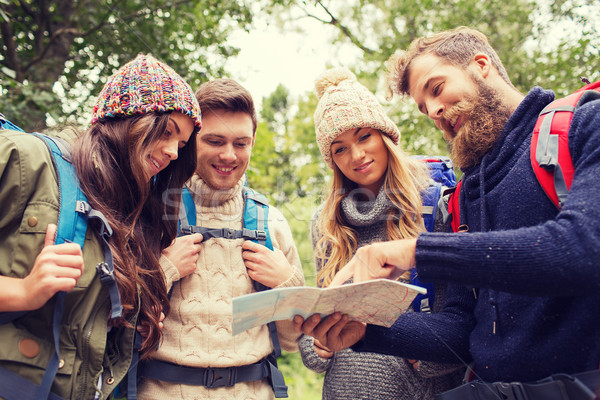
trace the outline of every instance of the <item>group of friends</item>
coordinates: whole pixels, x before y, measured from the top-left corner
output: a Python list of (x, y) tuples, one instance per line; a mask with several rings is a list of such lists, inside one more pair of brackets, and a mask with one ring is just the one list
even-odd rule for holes
[[(149, 55), (139, 55), (109, 78), (93, 107), (91, 125), (83, 132), (65, 131), (54, 134), (67, 144), (78, 183), (96, 217), (90, 219), (83, 248), (74, 242), (55, 243), (61, 196), (52, 156), (38, 135), (4, 129), (0, 138), (0, 398), (40, 398), (41, 388), (50, 387), (49, 399), (270, 399), (280, 395), (282, 382), (273, 353), (300, 350), (305, 366), (324, 375), (323, 399), (600, 399), (600, 189), (600, 98), (575, 109), (567, 138), (574, 169), (573, 181), (565, 201), (557, 209), (539, 184), (530, 162), (531, 137), (539, 114), (555, 97), (553, 92), (536, 86), (525, 96), (513, 86), (500, 59), (482, 32), (462, 27), (414, 40), (407, 50), (398, 52), (387, 61), (389, 88), (396, 94), (409, 96), (444, 134), (454, 163), (462, 172), (459, 216), (465, 232), (451, 233), (443, 196), (433, 231), (424, 230), (422, 195), (430, 180), (426, 165), (399, 149), (400, 131), (374, 96), (347, 68), (330, 69), (316, 79), (318, 102), (314, 115), (316, 140), (324, 160), (333, 172), (324, 200), (310, 223), (318, 286), (324, 287), (381, 278), (410, 281), (411, 270), (436, 289), (430, 312), (407, 311), (389, 328), (365, 324), (338, 313), (294, 318), (231, 335), (232, 299), (258, 290), (305, 285), (302, 268), (289, 224), (278, 209), (269, 205), (266, 225), (272, 249), (245, 236), (246, 173), (256, 138), (257, 118), (251, 94), (233, 79), (215, 79), (202, 84), (195, 92), (171, 67)], [(200, 232), (179, 236), (183, 187), (190, 191)], [(100, 271), (108, 263), (123, 312), (114, 316), (114, 296)], [(61, 321), (53, 321), (60, 293), (65, 293)], [(47, 383), (47, 367), (58, 354), (57, 372)]]

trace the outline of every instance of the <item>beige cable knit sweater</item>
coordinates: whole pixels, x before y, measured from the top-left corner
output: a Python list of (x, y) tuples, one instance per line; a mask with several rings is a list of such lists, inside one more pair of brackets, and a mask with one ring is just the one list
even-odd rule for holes
[[(252, 364), (269, 355), (273, 350), (267, 326), (257, 327), (234, 336), (231, 332), (232, 314), (232, 298), (254, 292), (253, 283), (247, 273), (242, 257), (241, 246), (243, 239), (234, 240), (220, 238), (203, 241), (195, 272), (181, 279), (175, 266), (165, 256), (160, 259), (167, 281), (168, 288), (173, 287), (170, 313), (164, 322), (164, 340), (152, 358), (191, 367), (228, 367)], [(139, 399), (274, 399), (273, 391), (267, 380), (238, 383), (232, 387), (209, 388), (164, 382), (146, 378), (138, 386)], [(197, 210), (197, 225), (212, 228), (241, 229), (243, 213), (242, 180), (231, 190), (212, 190), (195, 174), (189, 182), (189, 188), (194, 197)], [(304, 285), (304, 279), (298, 253), (294, 243), (289, 225), (279, 210), (270, 206), (268, 226), (274, 248), (280, 249), (294, 268), (294, 273), (280, 287)], [(279, 339), (282, 349), (289, 351), (297, 351), (298, 333), (294, 332), (291, 321), (277, 321)]]

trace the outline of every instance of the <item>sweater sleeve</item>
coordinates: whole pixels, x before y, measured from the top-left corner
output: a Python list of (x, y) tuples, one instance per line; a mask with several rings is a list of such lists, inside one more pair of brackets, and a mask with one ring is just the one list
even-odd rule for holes
[(161, 254), (159, 260), (159, 264), (165, 277), (165, 281), (167, 290), (168, 292), (170, 290), (174, 282), (178, 281), (180, 279), (179, 271), (169, 258)]
[[(290, 277), (277, 287), (304, 286), (304, 276), (298, 252), (292, 236), (291, 230), (285, 218), (278, 209), (271, 206), (269, 210), (269, 229), (273, 242), (273, 246), (281, 250), (292, 267), (294, 271)], [(293, 327), (293, 322), (289, 320), (276, 321), (278, 336), (282, 349), (291, 352), (298, 351), (298, 340), (300, 333), (296, 332)]]
[(351, 348), (356, 351), (364, 351), (380, 353), (398, 356), (410, 359), (467, 365), (472, 360), (469, 351), (469, 336), (475, 323), (473, 315), (476, 300), (473, 291), (463, 286), (455, 285), (449, 285), (447, 299), (443, 309), (439, 312), (430, 314), (418, 312), (403, 313), (390, 328), (372, 325), (367, 325), (366, 333), (363, 339)]
[[(554, 218), (534, 226), (480, 233), (476, 232), (455, 234), (425, 233), (418, 238), (416, 253), (416, 265), (418, 273), (423, 279), (440, 280), (519, 294), (545, 296), (596, 295), (600, 289), (600, 271), (598, 267), (600, 252), (600, 195), (597, 182), (600, 175), (600, 101), (594, 101), (584, 105), (574, 114), (569, 133), (569, 146), (575, 172), (571, 188), (563, 206)], [(540, 197), (538, 201), (549, 202)]]
[[(326, 372), (333, 364), (333, 358), (325, 359), (320, 357), (316, 352), (314, 346), (314, 337), (303, 335), (299, 342), (299, 347), (303, 363), (308, 368), (318, 373)], [(316, 226), (316, 222), (323, 207), (320, 207), (311, 220), (311, 240), (313, 248), (313, 254), (317, 242), (319, 238), (319, 234)], [(317, 275), (322, 266), (319, 258), (315, 257), (315, 272)]]
[[(426, 361), (420, 361), (416, 373), (423, 378), (430, 378), (439, 377), (454, 373), (460, 370), (464, 373), (465, 365), (462, 363), (445, 363)], [(432, 312), (437, 313), (444, 310), (445, 302), (446, 304), (448, 285), (444, 282), (434, 282), (434, 293), (435, 295), (432, 307)]]
[(310, 336), (302, 335), (299, 341), (299, 348), (302, 360), (305, 366), (311, 370), (318, 373), (322, 373), (328, 370), (331, 366), (333, 361), (333, 357), (328, 359), (322, 358), (317, 354), (314, 348), (314, 338)]

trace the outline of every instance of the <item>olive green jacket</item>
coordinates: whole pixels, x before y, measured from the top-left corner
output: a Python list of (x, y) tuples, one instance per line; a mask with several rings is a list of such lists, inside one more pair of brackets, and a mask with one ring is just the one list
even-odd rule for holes
[[(83, 272), (74, 289), (67, 293), (64, 306), (63, 323), (60, 328), (59, 368), (51, 391), (64, 399), (94, 399), (98, 387), (100, 400), (109, 398), (115, 387), (124, 377), (131, 362), (134, 337), (134, 328), (112, 328), (109, 333), (107, 324), (110, 310), (110, 301), (107, 289), (103, 287), (96, 272), (96, 265), (105, 258), (101, 243), (92, 230), (88, 229), (83, 250), (84, 264)], [(22, 278), (28, 274), (43, 246), (47, 224), (58, 222), (59, 194), (56, 174), (51, 156), (44, 142), (33, 135), (5, 130), (0, 132), (0, 275)], [(0, 325), (0, 367), (18, 374), (37, 384), (41, 382), (45, 369), (54, 353), (52, 326), (54, 299), (50, 299), (45, 306), (11, 322)], [(0, 384), (0, 398), (3, 398)]]

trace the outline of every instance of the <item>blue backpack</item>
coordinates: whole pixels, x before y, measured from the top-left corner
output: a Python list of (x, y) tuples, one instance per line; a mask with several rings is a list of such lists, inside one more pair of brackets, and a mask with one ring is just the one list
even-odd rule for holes
[(8, 120), (6, 118), (3, 114), (0, 113), (0, 130), (4, 129), (9, 130), (13, 130), (23, 132), (23, 130)]
[[(453, 167), (452, 161), (446, 157), (436, 156), (432, 157), (426, 156), (414, 156), (412, 157), (426, 163), (428, 167), (430, 175), (430, 184), (422, 195), (423, 211), (422, 211), (425, 228), (429, 233), (434, 231), (435, 217), (438, 211), (438, 203), (442, 194), (442, 187), (453, 188), (456, 184), (456, 178)], [(411, 283), (415, 285), (423, 287), (427, 289), (427, 293), (417, 295), (413, 301), (412, 306), (415, 311), (426, 312), (430, 312), (433, 305), (434, 297), (434, 287), (433, 283), (425, 283), (419, 280), (416, 269), (411, 269)]]
[[(149, 360), (141, 365), (138, 375), (164, 381), (209, 387), (232, 386), (239, 382), (258, 380), (268, 378), (271, 384), (276, 398), (288, 397), (286, 384), (282, 373), (277, 367), (277, 357), (281, 356), (281, 351), (275, 322), (270, 322), (268, 327), (274, 350), (269, 356), (255, 364), (244, 366), (225, 368), (191, 368), (155, 360)], [(244, 201), (243, 226), (241, 230), (237, 230), (226, 228), (208, 228), (196, 225), (196, 207), (191, 193), (186, 187), (182, 191), (182, 204), (180, 211), (178, 236), (199, 233), (203, 235), (203, 241), (215, 238), (238, 239), (242, 238), (253, 241), (273, 250), (273, 246), (268, 227), (268, 200), (261, 194), (244, 185), (242, 192)], [(266, 286), (254, 281), (254, 287), (256, 291), (269, 290)]]
[[(105, 261), (96, 266), (102, 284), (106, 286), (109, 292), (111, 303), (111, 318), (121, 317), (122, 309), (117, 284), (114, 278), (112, 258), (107, 241), (112, 234), (112, 230), (102, 213), (92, 209), (80, 188), (71, 160), (71, 154), (68, 146), (62, 139), (49, 137), (38, 133), (31, 133), (45, 142), (52, 156), (58, 179), (60, 198), (60, 207), (55, 244), (61, 244), (67, 242), (78, 243), (83, 250), (88, 221), (91, 217), (102, 220), (102, 227), (101, 236), (104, 242)], [(58, 292), (55, 296), (56, 301), (53, 314), (52, 330), (53, 334), (54, 354), (47, 367), (40, 386), (20, 376), (0, 367), (0, 397), (8, 399), (51, 399), (55, 400), (61, 399), (50, 391), (59, 366), (59, 337), (66, 292)], [(8, 323), (26, 315), (28, 311), (20, 312), (6, 312), (0, 313), (0, 324)], [(0, 129), (8, 129), (23, 132), (23, 130), (6, 120), (4, 116), (0, 113)]]

